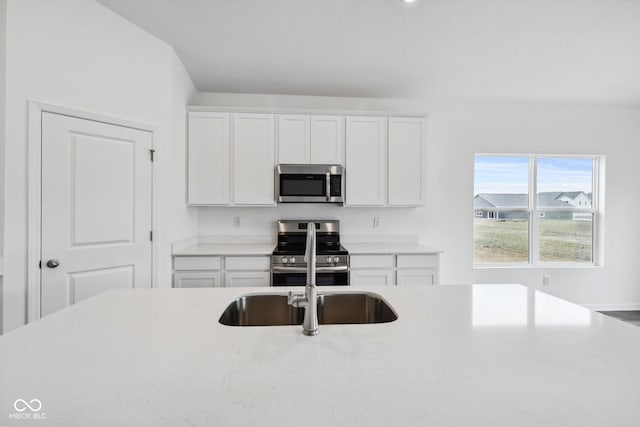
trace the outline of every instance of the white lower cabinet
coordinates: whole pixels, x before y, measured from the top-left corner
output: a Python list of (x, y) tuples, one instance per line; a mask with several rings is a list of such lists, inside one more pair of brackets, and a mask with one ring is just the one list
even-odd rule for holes
[(352, 269), (350, 273), (350, 282), (351, 286), (390, 286), (394, 284), (394, 270), (374, 269), (366, 269), (364, 270)]
[(431, 269), (397, 269), (397, 285), (401, 286), (408, 285), (432, 285), (436, 284), (437, 272)]
[(232, 272), (226, 272), (224, 284), (225, 287), (253, 287), (270, 286), (270, 272), (250, 271), (234, 271)]
[(174, 272), (174, 288), (195, 288), (218, 287), (220, 286), (220, 271), (201, 271), (197, 272), (179, 271)]
[(214, 287), (249, 287), (270, 286), (270, 256), (174, 256), (174, 288)]
[(352, 286), (377, 286), (434, 285), (438, 283), (439, 260), (439, 254), (385, 254), (381, 255), (350, 255), (350, 282)]

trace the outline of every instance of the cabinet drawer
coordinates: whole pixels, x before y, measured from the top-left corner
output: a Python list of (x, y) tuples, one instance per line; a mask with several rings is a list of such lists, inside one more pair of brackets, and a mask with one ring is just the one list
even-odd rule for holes
[(200, 256), (178, 256), (174, 258), (174, 270), (219, 270), (221, 265), (220, 257)]
[(413, 286), (434, 285), (436, 282), (436, 271), (431, 269), (409, 269), (405, 270), (398, 270), (397, 275), (397, 286)]
[(397, 264), (398, 268), (438, 268), (438, 255), (398, 255)]
[(249, 287), (270, 286), (270, 272), (252, 271), (236, 271), (234, 272), (227, 272), (225, 275), (224, 287)]
[(178, 272), (174, 273), (174, 288), (199, 288), (220, 287), (220, 271), (210, 271), (208, 272)]
[(394, 268), (394, 255), (350, 255), (350, 268)]
[(375, 270), (352, 270), (350, 273), (350, 282), (351, 286), (394, 286), (394, 270), (389, 270), (377, 269)]
[(227, 256), (225, 259), (225, 270), (253, 270), (266, 271), (270, 270), (270, 257), (266, 256), (240, 256), (236, 257)]

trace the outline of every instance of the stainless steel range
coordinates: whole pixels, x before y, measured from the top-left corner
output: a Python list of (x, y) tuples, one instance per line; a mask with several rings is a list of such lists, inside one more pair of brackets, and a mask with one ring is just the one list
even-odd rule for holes
[(307, 222), (313, 222), (316, 226), (316, 249), (317, 253), (316, 282), (317, 286), (349, 286), (349, 258), (348, 251), (340, 244), (339, 221), (335, 220), (282, 220), (277, 222), (277, 246), (273, 252), (271, 262), (272, 286), (304, 286), (306, 279), (306, 263), (304, 259), (307, 231)]

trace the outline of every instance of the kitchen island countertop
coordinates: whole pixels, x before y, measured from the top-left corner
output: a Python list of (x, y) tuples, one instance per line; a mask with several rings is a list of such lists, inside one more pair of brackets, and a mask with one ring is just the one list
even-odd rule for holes
[[(369, 289), (382, 295), (400, 315), (396, 322), (368, 325), (321, 325), (318, 337), (303, 336), (300, 326), (256, 327), (227, 327), (217, 321), (226, 305), (239, 294), (273, 292), (258, 288), (116, 290), (101, 294), (0, 337), (0, 425), (107, 426), (317, 426), (575, 426), (636, 425), (640, 419), (640, 329), (521, 285), (477, 285), (469, 286), (382, 287)], [(16, 411), (17, 399), (41, 401), (40, 411)], [(23, 419), (27, 416), (45, 415), (46, 419)], [(324, 287), (321, 292), (346, 292)]]

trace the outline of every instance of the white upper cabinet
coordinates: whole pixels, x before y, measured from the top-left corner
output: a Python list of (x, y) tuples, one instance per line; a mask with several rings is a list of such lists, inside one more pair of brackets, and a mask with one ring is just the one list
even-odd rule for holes
[(344, 140), (344, 116), (326, 116), (320, 115), (316, 116), (302, 115), (278, 115), (278, 164), (343, 164)]
[(426, 123), (423, 117), (342, 116), (328, 115), (246, 113), (203, 111), (189, 111), (188, 169), (187, 204), (192, 205), (235, 206), (275, 206), (274, 178), (275, 164), (336, 164), (345, 166), (345, 206), (421, 206), (425, 204), (426, 170)]
[(275, 152), (275, 119), (273, 114), (242, 114), (234, 114), (233, 121), (232, 161), (233, 179), (233, 203), (237, 205), (275, 205), (274, 186)]
[(310, 121), (310, 139), (311, 143), (310, 152), (310, 163), (315, 164), (331, 164), (344, 165), (344, 116), (311, 116)]
[(425, 204), (425, 153), (424, 120), (420, 118), (389, 118), (388, 125), (388, 204), (392, 206), (416, 206)]
[(305, 164), (310, 162), (310, 117), (306, 115), (278, 115), (278, 151), (279, 163), (288, 164)]
[(386, 154), (387, 138), (386, 126), (387, 118), (383, 117), (346, 117), (346, 163), (345, 168), (346, 190), (346, 205), (355, 206), (382, 206), (386, 204), (386, 168), (387, 158)]
[(189, 205), (224, 205), (229, 204), (229, 168), (230, 164), (229, 151), (230, 139), (229, 135), (230, 125), (230, 115), (226, 113), (198, 112), (190, 112), (188, 123), (188, 191), (187, 199)]

